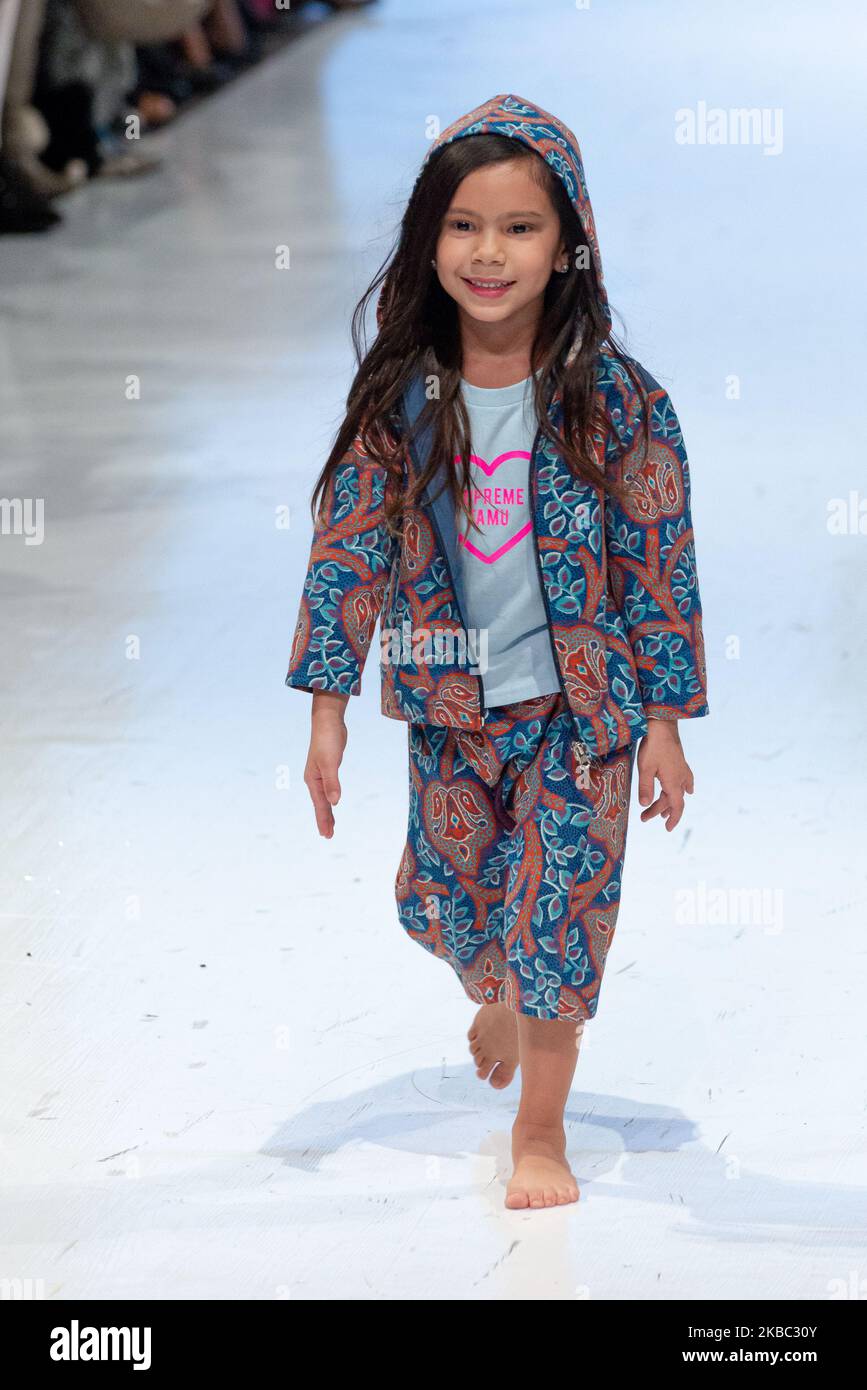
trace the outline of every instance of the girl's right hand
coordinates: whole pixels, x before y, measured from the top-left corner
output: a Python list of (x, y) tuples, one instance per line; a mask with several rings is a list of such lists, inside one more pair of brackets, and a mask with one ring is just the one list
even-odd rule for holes
[(345, 704), (348, 697), (331, 696), (322, 691), (314, 694), (310, 745), (304, 776), (313, 804), (319, 833), (326, 838), (331, 838), (335, 829), (332, 808), (339, 800), (341, 793), (338, 774), (348, 736), (343, 716)]

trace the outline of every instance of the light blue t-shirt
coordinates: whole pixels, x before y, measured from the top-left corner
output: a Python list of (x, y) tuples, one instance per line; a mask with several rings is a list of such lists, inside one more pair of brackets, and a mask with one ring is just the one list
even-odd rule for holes
[(529, 488), (529, 463), (537, 426), (532, 396), (532, 376), (523, 381), (503, 388), (480, 388), (461, 379), (461, 390), (469, 414), (472, 452), (470, 463), (470, 510), (478, 529), (470, 527), (461, 509), (457, 509), (457, 558), (463, 582), (467, 625), (477, 630), (487, 629), (487, 671), (482, 674), (486, 706), (493, 707), (560, 690), (535, 555)]

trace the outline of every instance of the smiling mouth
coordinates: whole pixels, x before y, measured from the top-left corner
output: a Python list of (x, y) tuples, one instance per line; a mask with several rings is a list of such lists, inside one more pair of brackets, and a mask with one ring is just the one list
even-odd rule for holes
[(507, 280), (461, 277), (465, 283), (476, 293), (487, 295), (500, 294), (504, 292), (516, 282)]

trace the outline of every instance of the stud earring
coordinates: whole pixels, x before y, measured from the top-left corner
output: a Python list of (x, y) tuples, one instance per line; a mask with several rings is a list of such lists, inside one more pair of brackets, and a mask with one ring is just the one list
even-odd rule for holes
[(431, 264), (435, 269), (436, 267), (436, 262), (435, 258), (431, 258)]

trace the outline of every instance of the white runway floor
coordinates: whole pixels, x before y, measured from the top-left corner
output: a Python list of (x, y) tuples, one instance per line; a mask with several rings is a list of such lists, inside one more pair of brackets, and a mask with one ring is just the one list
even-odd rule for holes
[[(865, 535), (828, 531), (828, 503), (864, 489), (862, 180), (855, 174), (864, 103), (855, 51), (840, 26), (856, 10), (737, 4), (699, 20), (693, 5), (417, 4), (402, 0), (321, 26), (165, 131), (163, 169), (127, 184), (91, 185), (62, 202), (63, 227), (1, 244), (2, 496), (44, 498), (44, 542), (0, 536), (2, 902), (0, 1279), (29, 1281), (49, 1298), (660, 1299), (864, 1296), (867, 1237), (865, 738)], [(569, 1109), (571, 1158), (583, 1192), (577, 1207), (507, 1213), (503, 1185), (517, 1084), (498, 1094), (476, 1079), (464, 1036), (473, 1013), (450, 972), (402, 934), (391, 893), (406, 830), (406, 728), (380, 716), (376, 661), (352, 705), (335, 839), (319, 840), (303, 782), (310, 698), (282, 686), (310, 538), (308, 496), (338, 421), (350, 371), (349, 312), (387, 249), (423, 152), (430, 113), (444, 125), (488, 96), (510, 90), (559, 113), (582, 143), (610, 294), (636, 354), (671, 392), (687, 441), (707, 638), (711, 715), (681, 730), (697, 787), (674, 834), (631, 813), (622, 911), (594, 1022), (588, 1025)], [(784, 109), (784, 150), (676, 145), (673, 111), (700, 102)], [(292, 268), (273, 267), (283, 243)]]

